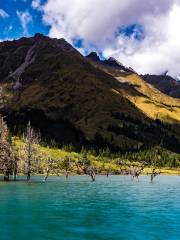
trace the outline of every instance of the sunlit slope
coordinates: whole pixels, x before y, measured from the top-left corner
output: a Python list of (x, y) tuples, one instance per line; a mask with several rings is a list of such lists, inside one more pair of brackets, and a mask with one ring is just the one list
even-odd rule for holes
[(128, 99), (139, 109), (146, 115), (152, 119), (158, 119), (166, 123), (180, 123), (180, 100), (169, 96), (163, 93), (154, 87), (143, 80), (138, 74), (134, 73), (130, 73), (122, 72), (114, 68), (105, 66), (99, 63), (91, 61), (94, 66), (101, 69), (116, 78), (119, 84), (114, 90), (118, 95), (118, 93), (122, 95)]
[[(168, 122), (172, 123), (176, 122), (180, 122), (180, 101), (179, 99), (175, 99), (164, 94), (149, 84), (147, 83), (140, 77), (136, 74), (131, 74), (129, 75), (116, 77), (120, 82), (125, 81), (130, 84), (130, 87), (128, 88), (119, 89), (119, 91), (123, 92), (126, 97), (140, 109), (149, 117), (153, 119), (159, 119), (163, 121), (164, 122)], [(134, 90), (136, 90), (137, 94), (136, 95)]]

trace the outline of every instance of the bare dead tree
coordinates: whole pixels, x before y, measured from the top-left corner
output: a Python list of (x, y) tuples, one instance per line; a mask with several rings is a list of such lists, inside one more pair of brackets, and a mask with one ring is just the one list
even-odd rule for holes
[(13, 163), (13, 180), (16, 181), (17, 179), (18, 166), (18, 162), (19, 160), (17, 156), (14, 156)]
[(111, 172), (111, 167), (110, 166), (106, 168), (106, 174), (107, 178), (108, 178)]
[(146, 165), (145, 163), (142, 163), (141, 166), (135, 166), (131, 167), (130, 172), (130, 173), (132, 180), (135, 180), (139, 181), (139, 177), (143, 172), (144, 169)]
[(31, 177), (31, 173), (33, 169), (33, 163), (38, 155), (38, 145), (40, 142), (40, 135), (36, 133), (32, 127), (31, 126), (30, 121), (27, 125), (26, 130), (23, 135), (24, 144), (23, 149), (24, 147), (24, 155), (26, 167), (27, 177), (27, 181), (29, 181)]
[(69, 177), (69, 171), (71, 170), (72, 164), (71, 158), (69, 154), (68, 157), (67, 155), (63, 161), (62, 162), (61, 167), (64, 171), (65, 169), (65, 177), (67, 181)]
[(15, 181), (17, 180), (18, 166), (19, 159), (19, 155), (16, 149), (16, 147), (14, 143), (12, 143), (11, 150), (12, 165), (13, 180)]
[(88, 166), (86, 171), (86, 175), (87, 173), (91, 178), (93, 182), (97, 179), (96, 178), (95, 170), (94, 166), (90, 165), (92, 166)]
[(125, 175), (126, 175), (126, 169), (127, 167), (126, 162), (120, 159), (118, 159), (116, 163), (119, 167), (120, 169), (120, 174)]
[(51, 169), (52, 171), (53, 165), (53, 161), (50, 156), (48, 159), (48, 164), (46, 170), (46, 174), (44, 178), (44, 182), (46, 182), (49, 176)]
[(13, 165), (13, 161), (11, 151), (11, 143), (10, 139), (9, 132), (7, 125), (5, 122), (3, 117), (1, 115), (0, 117), (0, 168), (2, 172), (3, 170), (4, 175), (4, 179), (5, 181), (9, 181), (9, 178), (12, 172)]
[(77, 165), (78, 169), (80, 169), (84, 172), (83, 173), (90, 176), (92, 181), (94, 182), (96, 180), (95, 167), (92, 165), (90, 160), (88, 159), (87, 154), (88, 153), (84, 153), (82, 157), (83, 158), (79, 160), (76, 165)]
[(157, 172), (156, 168), (153, 168), (151, 174), (150, 172), (151, 179), (151, 183), (153, 183), (154, 178), (158, 175), (159, 175), (162, 173), (158, 170)]

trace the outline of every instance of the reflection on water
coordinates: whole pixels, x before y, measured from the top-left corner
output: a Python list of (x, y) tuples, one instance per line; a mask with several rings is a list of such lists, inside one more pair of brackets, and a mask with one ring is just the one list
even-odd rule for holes
[(142, 240), (180, 240), (180, 177), (172, 176), (158, 176), (153, 184), (150, 183), (150, 178), (145, 176), (140, 177), (140, 182), (132, 182), (129, 176), (111, 176), (108, 178), (101, 176), (97, 177), (97, 181), (93, 183), (86, 176), (76, 177), (72, 177), (66, 182), (63, 177), (51, 177), (47, 183), (42, 183), (43, 177), (34, 177), (31, 183), (22, 182), (10, 183), (0, 183), (0, 239), (19, 240), (23, 239), (30, 240), (35, 239), (39, 240), (43, 239), (72, 240)]

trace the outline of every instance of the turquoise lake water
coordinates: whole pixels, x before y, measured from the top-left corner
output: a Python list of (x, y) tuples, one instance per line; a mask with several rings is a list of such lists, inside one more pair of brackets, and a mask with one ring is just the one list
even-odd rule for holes
[(132, 240), (180, 240), (180, 177), (176, 176), (158, 176), (152, 185), (148, 176), (142, 176), (139, 182), (132, 182), (128, 176), (111, 176), (108, 178), (101, 176), (97, 177), (97, 181), (92, 183), (87, 176), (76, 177), (70, 177), (67, 183), (63, 177), (51, 177), (47, 183), (42, 183), (40, 177), (34, 177), (33, 182), (28, 184), (24, 182), (8, 183), (0, 182), (0, 240), (42, 240), (46, 239), (51, 240)]

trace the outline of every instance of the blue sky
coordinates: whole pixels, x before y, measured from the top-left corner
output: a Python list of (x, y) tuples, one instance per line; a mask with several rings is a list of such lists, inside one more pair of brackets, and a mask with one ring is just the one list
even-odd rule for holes
[[(21, 37), (25, 35), (28, 36), (34, 35), (36, 32), (40, 32), (46, 35), (47, 35), (49, 31), (49, 27), (42, 22), (42, 16), (41, 12), (36, 10), (32, 8), (31, 3), (32, 5), (32, 0), (0, 0), (0, 9), (2, 9), (9, 15), (5, 17), (0, 17), (0, 38), (1, 40), (6, 39), (16, 39)], [(27, 32), (24, 32), (22, 25), (18, 16), (18, 12), (21, 14), (25, 12), (26, 13), (28, 12), (31, 17), (32, 15), (32, 19), (27, 25)]]

